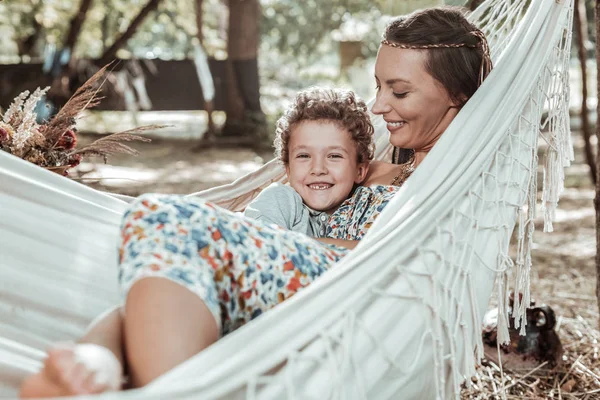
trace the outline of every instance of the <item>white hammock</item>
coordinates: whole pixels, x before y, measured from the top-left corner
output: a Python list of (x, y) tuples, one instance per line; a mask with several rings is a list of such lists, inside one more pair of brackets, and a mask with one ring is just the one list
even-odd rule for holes
[[(107, 394), (100, 398), (179, 399), (247, 398), (252, 399), (398, 399), (459, 397), (460, 383), (474, 372), (475, 363), (482, 354), (480, 324), (497, 276), (501, 296), (506, 296), (506, 269), (514, 264), (507, 255), (511, 233), (519, 217), (519, 254), (516, 262), (515, 289), (526, 293), (523, 303), (527, 304), (531, 238), (535, 208), (538, 135), (540, 130), (549, 147), (545, 157), (543, 205), (548, 221), (552, 218), (563, 181), (562, 170), (572, 159), (568, 119), (568, 63), (572, 1), (534, 0), (525, 15), (522, 0), (487, 0), (471, 18), (483, 26), (492, 46), (495, 69), (386, 209), (357, 248), (308, 289), (226, 337), (144, 389)], [(77, 338), (92, 319), (117, 302), (116, 246), (120, 219), (126, 203), (0, 152), (0, 381), (4, 395), (14, 394), (21, 378), (39, 369), (45, 349), (54, 342)], [(282, 169), (273, 162), (231, 184), (196, 194), (232, 209), (241, 209), (264, 185), (284, 179)], [(387, 133), (380, 117), (375, 119), (379, 160), (390, 154)]]

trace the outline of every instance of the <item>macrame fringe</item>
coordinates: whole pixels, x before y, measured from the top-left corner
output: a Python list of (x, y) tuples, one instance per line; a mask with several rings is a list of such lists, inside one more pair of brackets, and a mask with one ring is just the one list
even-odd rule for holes
[[(516, 261), (513, 265), (506, 261), (504, 270), (506, 275), (509, 268), (516, 266), (514, 287), (513, 291), (514, 295), (513, 299), (512, 316), (515, 328), (520, 328), (520, 335), (526, 334), (526, 326), (527, 322), (526, 311), (530, 303), (530, 272), (532, 264), (531, 257), (531, 251), (533, 244), (534, 222), (536, 211), (537, 179), (533, 176), (530, 179), (527, 201), (527, 206), (518, 210), (518, 240)], [(499, 298), (501, 295), (504, 309), (499, 318), (499, 324), (501, 320), (508, 328), (508, 313), (509, 291), (505, 284), (502, 291), (499, 291)], [(537, 167), (537, 156), (534, 156), (530, 168), (534, 175)], [(508, 331), (506, 331), (507, 341), (500, 341), (504, 344), (509, 342)], [(505, 258), (511, 259), (507, 255)]]
[(572, 4), (569, 10), (568, 23), (563, 36), (554, 54), (556, 61), (556, 67), (560, 70), (554, 83), (555, 95), (555, 109), (549, 125), (550, 135), (547, 152), (545, 156), (542, 201), (542, 208), (544, 215), (544, 232), (553, 232), (552, 222), (555, 218), (559, 198), (564, 188), (564, 168), (570, 166), (574, 156), (570, 128), (569, 102), (570, 94), (570, 86), (568, 76), (569, 62), (572, 34), (573, 11)]
[[(559, 199), (564, 189), (564, 181), (565, 179), (564, 168), (570, 166), (573, 159), (573, 151), (569, 127), (564, 125), (568, 124), (569, 116), (567, 106), (563, 106), (559, 113), (559, 119), (553, 128), (549, 142), (549, 146), (546, 152), (545, 156), (543, 180), (542, 209), (544, 217), (544, 232), (553, 232), (553, 227), (552, 222), (556, 217), (556, 211)], [(562, 93), (566, 97), (564, 101), (568, 103), (568, 93)], [(569, 90), (569, 86), (567, 81), (566, 86), (565, 90)]]
[(542, 210), (544, 217), (544, 232), (553, 232), (553, 227), (552, 222), (556, 216), (556, 209), (558, 204), (558, 200), (563, 188), (564, 182), (564, 175), (562, 158), (558, 151), (550, 147), (546, 153), (544, 167), (543, 181), (544, 187), (542, 197)]
[[(510, 338), (508, 328), (509, 325), (508, 320), (508, 292), (507, 287), (508, 277), (507, 270), (505, 269), (498, 273), (497, 281), (498, 289), (498, 311), (497, 334), (497, 341), (501, 344), (507, 344), (510, 342)], [(500, 256), (506, 260), (507, 256)], [(501, 261), (503, 264), (505, 261)]]
[[(571, 7), (568, 12), (568, 25), (562, 33), (562, 36), (551, 57), (549, 68), (540, 78), (540, 94), (545, 97), (548, 114), (547, 128), (549, 132), (546, 138), (548, 145), (544, 158), (543, 181), (541, 208), (544, 218), (544, 232), (552, 232), (559, 198), (564, 188), (564, 168), (569, 166), (574, 157), (570, 132), (569, 103), (570, 90), (568, 76), (572, 20), (573, 12)], [(534, 222), (536, 215), (538, 157), (535, 151), (530, 169), (531, 175), (527, 196), (526, 207), (519, 209), (518, 216), (518, 247), (517, 251), (512, 316), (515, 328), (519, 328), (520, 335), (526, 335), (526, 312), (531, 302), (530, 287), (530, 273), (532, 265), (531, 251), (533, 244)], [(506, 284), (507, 276), (507, 269), (513, 267), (504, 255), (499, 262), (498, 293), (499, 303), (498, 330), (498, 343), (508, 343), (508, 309), (509, 291)], [(540, 131), (541, 123), (536, 123), (536, 131)], [(546, 77), (550, 82), (545, 82)]]

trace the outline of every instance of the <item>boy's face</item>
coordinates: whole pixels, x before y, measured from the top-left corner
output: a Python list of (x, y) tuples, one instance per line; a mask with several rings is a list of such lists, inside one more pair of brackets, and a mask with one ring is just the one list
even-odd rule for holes
[(300, 195), (307, 206), (315, 210), (331, 213), (348, 197), (355, 183), (363, 182), (368, 169), (368, 162), (361, 164), (357, 163), (357, 148), (349, 133), (332, 121), (303, 121), (292, 128), (288, 144), (289, 160), (286, 170), (290, 184)]

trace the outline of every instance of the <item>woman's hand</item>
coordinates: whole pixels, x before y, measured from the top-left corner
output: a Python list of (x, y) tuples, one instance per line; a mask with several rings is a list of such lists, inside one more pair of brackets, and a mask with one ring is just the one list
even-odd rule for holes
[(326, 244), (331, 244), (349, 249), (354, 249), (359, 242), (358, 240), (345, 240), (341, 239), (325, 238), (315, 238), (316, 240)]

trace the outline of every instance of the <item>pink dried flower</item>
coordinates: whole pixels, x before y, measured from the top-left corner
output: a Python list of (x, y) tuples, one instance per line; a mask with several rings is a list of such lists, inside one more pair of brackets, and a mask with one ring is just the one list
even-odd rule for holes
[(71, 156), (70, 157), (68, 161), (71, 167), (75, 167), (79, 165), (82, 159), (82, 156), (79, 154), (75, 154)]
[(8, 141), (10, 137), (8, 131), (5, 129), (1, 127), (0, 128), (0, 143), (3, 143)]
[(13, 137), (14, 133), (14, 129), (8, 124), (0, 121), (0, 143), (8, 142)]
[(58, 142), (56, 146), (58, 148), (63, 148), (67, 150), (71, 150), (76, 146), (77, 140), (75, 132), (73, 130), (69, 129), (62, 135)]

